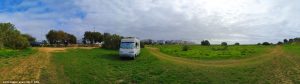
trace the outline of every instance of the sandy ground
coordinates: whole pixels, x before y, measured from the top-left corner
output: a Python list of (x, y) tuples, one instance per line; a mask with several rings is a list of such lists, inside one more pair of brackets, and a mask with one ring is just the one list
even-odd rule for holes
[(12, 64), (8, 66), (6, 66), (0, 69), (0, 81), (29, 81), (31, 80), (38, 81), (40, 77), (41, 70), (46, 68), (49, 65), (50, 61), (51, 52), (58, 52), (65, 51), (66, 48), (38, 48), (38, 52), (30, 56), (28, 56), (20, 58), (12, 58), (15, 60), (9, 61), (13, 63)]

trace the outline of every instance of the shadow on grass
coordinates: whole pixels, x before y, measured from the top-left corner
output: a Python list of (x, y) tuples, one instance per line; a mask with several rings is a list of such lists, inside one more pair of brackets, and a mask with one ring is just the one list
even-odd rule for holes
[(117, 54), (106, 54), (100, 57), (102, 57), (102, 58), (113, 61), (130, 61), (134, 59), (127, 57), (121, 57)]

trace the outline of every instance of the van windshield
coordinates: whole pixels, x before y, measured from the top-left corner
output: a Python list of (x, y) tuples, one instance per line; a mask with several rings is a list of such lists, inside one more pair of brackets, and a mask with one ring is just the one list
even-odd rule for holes
[(121, 42), (120, 48), (125, 49), (133, 49), (135, 47), (134, 42)]

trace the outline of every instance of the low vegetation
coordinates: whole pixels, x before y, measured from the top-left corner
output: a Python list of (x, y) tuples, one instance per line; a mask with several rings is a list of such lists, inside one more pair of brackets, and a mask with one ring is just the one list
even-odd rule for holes
[[(288, 63), (297, 61), (296, 59), (290, 60), (286, 56), (282, 57), (281, 56), (287, 53), (281, 52), (281, 47), (272, 47), (272, 49), (274, 50), (265, 53), (271, 53), (263, 58), (248, 62), (246, 62), (250, 64), (235, 66), (218, 67), (212, 66), (192, 65), (188, 65), (175, 61), (170, 61), (161, 59), (152, 55), (155, 54), (151, 52), (147, 49), (142, 49), (141, 55), (135, 60), (120, 60), (118, 56), (118, 51), (114, 50), (98, 49), (85, 50), (87, 49), (71, 49), (65, 52), (61, 52), (55, 53), (52, 61), (55, 65), (56, 69), (57, 79), (55, 80), (48, 80), (48, 82), (58, 81), (64, 83), (84, 83), (88, 84), (105, 83), (142, 83), (140, 84), (149, 83), (184, 83), (188, 84), (193, 83), (258, 83), (299, 83), (300, 81), (298, 80), (300, 75), (297, 71), (292, 68), (296, 66), (295, 65)], [(255, 48), (264, 49), (271, 47), (266, 47), (246, 46), (236, 47), (230, 46), (229, 49), (233, 48), (240, 49), (251, 49)], [(205, 47), (202, 49), (213, 48), (219, 48), (222, 46), (214, 46), (210, 47)], [(167, 47), (178, 48), (178, 46), (170, 45)], [(192, 50), (200, 46), (190, 46)], [(183, 51), (188, 53), (190, 51)], [(290, 50), (297, 49), (294, 48)], [(240, 48), (245, 47), (247, 48)]]
[(286, 52), (288, 52), (299, 55), (300, 57), (300, 42), (294, 42), (296, 43), (292, 43), (289, 45), (284, 45), (284, 50), (285, 48)]
[(47, 39), (49, 43), (53, 45), (54, 44), (66, 44), (64, 45), (72, 44), (76, 44), (77, 42), (77, 40), (75, 36), (71, 34), (65, 32), (61, 30), (50, 30), (46, 36)]
[(28, 48), (27, 49), (19, 50), (5, 49), (0, 49), (0, 58), (6, 58), (20, 56), (27, 56), (36, 52), (38, 51), (36, 49)]
[(162, 45), (160, 46), (156, 46), (159, 47), (161, 52), (176, 56), (181, 57), (189, 58), (194, 59), (212, 59), (210, 60), (219, 59), (233, 59), (244, 58), (260, 54), (264, 52), (269, 48), (274, 47), (272, 46), (262, 46), (250, 45), (232, 46), (221, 46), (217, 45), (209, 46), (191, 45), (190, 44), (189, 49), (187, 52), (183, 52), (180, 45)]
[(10, 23), (0, 23), (0, 49), (4, 48), (15, 49), (24, 49), (30, 46), (30, 44), (27, 38), (22, 35), (20, 31), (18, 31), (14, 25)]
[[(273, 84), (277, 83), (282, 84), (300, 84), (300, 38), (290, 39), (284, 39), (283, 42), (277, 42), (278, 46), (268, 42), (258, 43), (258, 45), (240, 45), (238, 42), (233, 45), (229, 45), (225, 42), (222, 42), (221, 45), (211, 45), (208, 40), (201, 41), (201, 45), (154, 45), (142, 49), (141, 53), (136, 60), (123, 60), (119, 59), (118, 52), (120, 41), (123, 37), (116, 34), (94, 32), (86, 31), (83, 39), (85, 44), (104, 43), (102, 48), (86, 48), (82, 49), (70, 48), (28, 48), (30, 42), (35, 42), (35, 38), (27, 34), (22, 34), (17, 30), (13, 24), (7, 23), (0, 23), (0, 81), (9, 80), (36, 80), (43, 84), (45, 83), (54, 84), (109, 84), (114, 83), (118, 84), (123, 83), (152, 84), (178, 84), (194, 84), (192, 83), (201, 84), (203, 83), (208, 84), (242, 84), (246, 83), (257, 84)], [(51, 44), (76, 44), (77, 39), (74, 35), (58, 30), (50, 30), (46, 37)], [(47, 41), (43, 41), (43, 44), (47, 44)]]

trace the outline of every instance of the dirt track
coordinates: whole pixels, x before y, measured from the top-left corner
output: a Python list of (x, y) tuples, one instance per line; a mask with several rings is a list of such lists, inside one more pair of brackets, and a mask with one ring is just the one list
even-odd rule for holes
[(1, 68), (0, 69), (0, 76), (1, 80), (0, 81), (15, 80), (21, 81), (22, 80), (24, 81), (39, 80), (41, 74), (41, 70), (47, 68), (48, 65), (49, 67), (51, 52), (62, 51), (66, 50), (64, 49), (66, 48), (39, 48), (37, 53), (33, 54), (33, 55), (20, 58), (12, 58), (10, 62), (12, 63), (12, 65)]
[[(150, 53), (151, 53), (162, 61), (168, 61), (177, 65), (181, 65), (189, 67), (216, 67), (218, 68), (227, 67), (246, 66), (248, 65), (259, 64), (257, 65), (268, 62), (272, 65), (265, 66), (268, 68), (263, 68), (263, 70), (269, 71), (273, 73), (270, 76), (271, 79), (276, 79), (278, 80), (274, 83), (287, 84), (292, 84), (294, 79), (299, 80), (300, 80), (300, 61), (299, 63), (300, 58), (285, 52), (283, 51), (282, 46), (278, 46), (271, 49), (266, 53), (258, 56), (254, 56), (249, 58), (232, 60), (219, 60), (215, 61), (197, 60), (190, 59), (172, 56), (165, 54), (160, 52), (159, 49), (151, 47), (147, 47)], [(20, 57), (9, 59), (11, 63), (11, 65), (0, 68), (0, 81), (9, 80), (43, 80), (42, 72), (46, 70), (48, 73), (46, 80), (56, 80), (57, 78), (55, 70), (56, 67), (53, 65), (51, 65), (51, 52), (63, 52), (67, 49), (65, 48), (38, 48), (38, 52), (29, 56), (24, 57)], [(289, 77), (294, 74), (293, 78)]]
[[(160, 52), (158, 48), (149, 47), (147, 48), (150, 52), (151, 53), (158, 58), (163, 61), (168, 61), (177, 65), (183, 65), (189, 67), (229, 67), (244, 66), (256, 64), (260, 65), (261, 64), (267, 62), (271, 62), (271, 65), (265, 66), (264, 69), (265, 70), (272, 73), (273, 74), (269, 76), (272, 78), (277, 79), (274, 83), (285, 84), (293, 84), (293, 80), (300, 80), (300, 63), (296, 60), (300, 60), (300, 58), (297, 58), (297, 57), (283, 51), (282, 46), (277, 46), (274, 48), (269, 50), (268, 53), (263, 54), (258, 56), (254, 56), (249, 58), (232, 60), (225, 60), (213, 61), (199, 60), (195, 60), (186, 58), (182, 58), (168, 55)], [(294, 78), (291, 79), (291, 75), (294, 75)]]
[(219, 67), (225, 67), (240, 66), (249, 64), (258, 63), (264, 62), (271, 59), (273, 57), (277, 56), (281, 54), (282, 53), (277, 51), (281, 51), (281, 48), (279, 47), (277, 47), (271, 50), (268, 51), (271, 53), (267, 53), (260, 56), (256, 56), (244, 59), (238, 59), (222, 60), (212, 61), (200, 60), (196, 60), (185, 58), (177, 57), (168, 55), (160, 52), (159, 49), (151, 47), (148, 47), (148, 50), (154, 55), (158, 58), (162, 60), (171, 61), (178, 64), (184, 64), (192, 66), (202, 66)]

